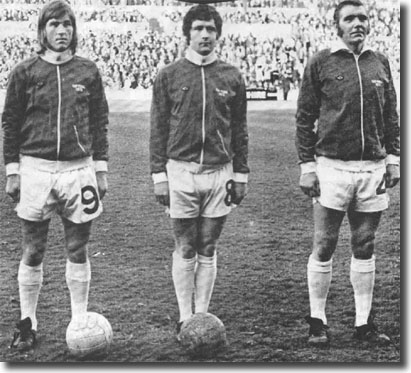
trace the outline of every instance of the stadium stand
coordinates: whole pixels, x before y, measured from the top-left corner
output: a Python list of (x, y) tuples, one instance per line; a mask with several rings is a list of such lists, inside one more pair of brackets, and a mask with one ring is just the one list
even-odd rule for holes
[[(304, 66), (309, 56), (328, 45), (336, 36), (332, 22), (332, 13), (336, 0), (248, 0), (245, 9), (242, 0), (217, 4), (224, 20), (223, 32), (217, 51), (221, 57), (239, 68), (244, 75), (248, 89), (282, 90), (287, 79), (292, 89), (298, 89)], [(84, 1), (71, 1), (79, 21), (80, 36), (78, 53), (96, 61), (101, 71), (106, 88), (117, 90), (150, 89), (159, 68), (183, 55), (186, 46), (181, 31), (181, 22), (187, 8), (190, 4), (174, 0), (153, 0), (119, 1), (88, 0)], [(0, 0), (0, 79), (0, 90), (7, 86), (8, 76), (14, 65), (36, 51), (36, 24), (38, 12), (45, 0)], [(371, 46), (389, 56), (394, 79), (399, 80), (400, 70), (400, 9), (395, 0), (366, 2), (370, 9), (371, 31), (368, 41)]]

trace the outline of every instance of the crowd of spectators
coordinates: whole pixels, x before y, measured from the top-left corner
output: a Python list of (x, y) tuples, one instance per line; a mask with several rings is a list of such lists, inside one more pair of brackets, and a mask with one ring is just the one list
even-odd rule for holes
[[(332, 21), (333, 1), (318, 0), (320, 8), (304, 8), (297, 12), (287, 12), (283, 9), (266, 7), (259, 9), (249, 9), (245, 15), (243, 9), (233, 9), (222, 12), (225, 24), (264, 24), (268, 23), (289, 25), (291, 31), (288, 37), (275, 35), (275, 27), (270, 34), (255, 32), (245, 35), (231, 33), (222, 35), (216, 50), (220, 57), (236, 66), (242, 71), (248, 87), (278, 89), (285, 78), (289, 79), (293, 87), (298, 88), (304, 67), (309, 57), (318, 50), (330, 45), (331, 41), (336, 38), (336, 31)], [(113, 89), (149, 89), (159, 69), (183, 55), (186, 45), (181, 33), (181, 27), (176, 27), (174, 32), (164, 32), (158, 27), (147, 32), (127, 31), (110, 28), (102, 32), (84, 30), (80, 36), (78, 53), (95, 61), (100, 69), (106, 86)], [(370, 9), (371, 32), (368, 41), (370, 46), (386, 54), (390, 59), (394, 78), (398, 80), (400, 72), (400, 18), (399, 7), (379, 8), (374, 4)], [(8, 75), (15, 64), (33, 53), (36, 48), (36, 41), (28, 35), (14, 35), (0, 38), (0, 88), (6, 88)], [(108, 7), (100, 10), (77, 9), (77, 14), (85, 23), (93, 21), (143, 22), (147, 20), (137, 8), (131, 6), (129, 11), (124, 7)], [(180, 26), (185, 9), (176, 9), (158, 15), (159, 25), (164, 18)], [(300, 2), (294, 0), (293, 4), (300, 6)], [(272, 0), (270, 4), (279, 2)]]
[[(243, 9), (239, 8), (240, 9), (229, 10), (221, 13), (224, 23), (232, 23), (263, 24), (273, 23), (280, 24), (289, 24), (290, 20), (290, 15), (282, 8), (250, 8), (245, 13)], [(172, 11), (167, 11), (163, 12), (163, 16), (175, 22), (181, 22), (186, 10), (178, 8)]]
[[(183, 5), (190, 6), (190, 3), (183, 2), (180, 0), (67, 0), (74, 7), (86, 5), (87, 6), (92, 6), (96, 7), (101, 6), (129, 6), (144, 5), (167, 6), (181, 6)], [(297, 7), (302, 8), (314, 2), (323, 0), (247, 0), (247, 7), (277, 7), (292, 8)], [(0, 0), (0, 5), (43, 5), (50, 0)], [(214, 4), (216, 6), (220, 7), (225, 6), (237, 7), (242, 6), (243, 0), (227, 0), (227, 2)]]
[(129, 8), (131, 9), (123, 8), (120, 11), (112, 7), (103, 9), (95, 8), (88, 8), (82, 9), (77, 12), (77, 15), (81, 21), (86, 22), (95, 21), (108, 22), (106, 21), (115, 22), (135, 22), (139, 23), (142, 22), (147, 21), (146, 17), (136, 8)]
[[(169, 35), (155, 31), (147, 34), (143, 38), (135, 39), (132, 33), (112, 35), (107, 33), (99, 34), (89, 33), (80, 43), (79, 53), (94, 60), (99, 67), (107, 86), (114, 89), (150, 88), (157, 73), (160, 68), (182, 56), (186, 47), (184, 38), (177, 34)], [(231, 35), (221, 38), (216, 50), (218, 55), (224, 60), (236, 66), (242, 71), (248, 87), (261, 88), (274, 88), (275, 81), (273, 73), (279, 76), (283, 68), (288, 63), (294, 59), (291, 48), (282, 48), (283, 40), (279, 38), (261, 40), (254, 36), (238, 36)], [(294, 68), (297, 74), (297, 62)]]
[(88, 57), (96, 62), (101, 72), (106, 86), (115, 89), (119, 89), (123, 88), (128, 89), (142, 88), (146, 89), (150, 88), (157, 73), (158, 69), (180, 57), (183, 47), (178, 44), (182, 42), (182, 39), (176, 35), (168, 35), (154, 31), (139, 37), (130, 32), (123, 34), (113, 34), (108, 32), (102, 33), (88, 33), (85, 38), (82, 38), (79, 44), (79, 54)]
[[(108, 22), (135, 22), (137, 23), (147, 21), (143, 14), (135, 7), (124, 7), (120, 9), (116, 9), (115, 7), (100, 8), (86, 7), (82, 7), (75, 10), (76, 16), (80, 22), (89, 22), (93, 21)], [(17, 7), (4, 8), (0, 7), (0, 22), (16, 22), (27, 21), (36, 22), (39, 14), (40, 8), (26, 7)]]
[(29, 21), (34, 17), (38, 18), (38, 8), (28, 8), (18, 7), (12, 6), (14, 7), (6, 7), (0, 8), (0, 21), (6, 22), (7, 21), (16, 22)]
[(25, 5), (41, 5), (45, 4), (48, 0), (0, 0), (0, 5), (20, 5), (24, 4)]

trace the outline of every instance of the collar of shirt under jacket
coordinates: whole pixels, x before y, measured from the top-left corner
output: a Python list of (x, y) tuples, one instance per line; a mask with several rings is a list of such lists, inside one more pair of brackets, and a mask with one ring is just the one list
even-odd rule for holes
[(47, 49), (40, 57), (44, 60), (50, 63), (58, 65), (66, 62), (73, 58), (72, 50), (68, 49), (63, 52), (57, 52)]
[[(330, 50), (331, 50), (331, 53), (334, 53), (340, 50), (346, 50), (352, 53), (352, 52), (343, 41), (341, 38), (338, 38), (338, 39), (332, 42)], [(372, 48), (371, 48), (365, 44), (364, 45), (361, 52), (362, 53), (363, 53), (368, 50), (372, 51)]]
[(217, 57), (214, 51), (213, 51), (209, 54), (205, 56), (201, 55), (195, 51), (191, 48), (188, 48), (185, 56), (189, 61), (197, 65), (201, 66), (208, 65), (212, 63), (217, 60)]

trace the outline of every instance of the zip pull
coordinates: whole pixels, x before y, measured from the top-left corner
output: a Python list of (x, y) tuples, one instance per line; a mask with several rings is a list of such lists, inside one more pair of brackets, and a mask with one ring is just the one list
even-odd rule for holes
[(353, 54), (355, 60), (357, 71), (359, 81), (360, 89), (360, 118), (361, 138), (361, 143), (362, 147), (361, 156), (361, 162), (363, 159), (363, 157), (365, 149), (365, 145), (364, 124), (364, 108), (363, 91), (362, 78), (360, 69), (359, 64), (359, 59), (360, 55), (357, 55)]
[(57, 160), (59, 159), (61, 143), (61, 100), (62, 102), (61, 95), (61, 82), (60, 69), (59, 65), (56, 65), (57, 73), (58, 94), (58, 101), (57, 122)]
[(204, 68), (205, 67), (201, 66), (202, 86), (203, 103), (202, 108), (202, 146), (200, 156), (200, 165), (202, 165), (204, 160), (204, 153), (205, 141), (206, 137), (205, 122), (206, 98), (206, 94), (205, 77)]

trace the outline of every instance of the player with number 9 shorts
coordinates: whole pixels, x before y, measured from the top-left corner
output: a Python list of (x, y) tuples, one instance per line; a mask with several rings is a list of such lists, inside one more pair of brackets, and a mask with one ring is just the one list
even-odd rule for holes
[(46, 4), (39, 14), (38, 27), (38, 39), (39, 49), (35, 55), (17, 64), (10, 75), (2, 118), (4, 159), (7, 177), (6, 192), (17, 204), (16, 211), (21, 221), (22, 233), (22, 254), (17, 277), (19, 288), (21, 314), (10, 347), (23, 352), (35, 347), (37, 337), (37, 323), (36, 310), (43, 277), (43, 260), (46, 249), (49, 224), (53, 214), (57, 213), (61, 218), (64, 229), (65, 247), (67, 255), (66, 270), (66, 280), (70, 293), (72, 323), (81, 320), (86, 314), (91, 273), (87, 247), (90, 236), (91, 222), (102, 213), (101, 201), (107, 190), (108, 137), (108, 107), (100, 73), (95, 63), (76, 55), (77, 40), (77, 29), (75, 15), (66, 1), (54, 0)]
[(55, 211), (60, 215), (76, 224), (82, 224), (94, 219), (102, 213), (102, 205), (99, 197), (96, 177), (91, 157), (74, 161), (51, 161), (33, 157), (21, 156), (20, 161), (20, 200), (16, 208), (19, 217), (31, 221), (49, 220)]

